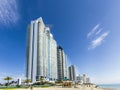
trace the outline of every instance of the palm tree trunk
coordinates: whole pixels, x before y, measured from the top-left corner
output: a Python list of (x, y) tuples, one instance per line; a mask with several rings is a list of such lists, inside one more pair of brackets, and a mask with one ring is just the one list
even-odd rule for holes
[(9, 86), (9, 79), (8, 82), (7, 86)]

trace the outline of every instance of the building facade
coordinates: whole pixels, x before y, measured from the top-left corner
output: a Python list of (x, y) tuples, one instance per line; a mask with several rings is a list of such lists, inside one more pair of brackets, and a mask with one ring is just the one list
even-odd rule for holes
[(26, 76), (29, 80), (30, 78), (32, 82), (35, 82), (40, 79), (41, 76), (45, 78), (47, 78), (51, 80), (53, 80), (57, 79), (57, 74), (58, 76), (57, 71), (57, 44), (52, 35), (50, 32), (50, 28), (46, 26), (45, 25), (41, 17), (36, 20), (32, 21), (31, 22), (28, 27), (28, 31), (27, 46), (27, 65)]
[(83, 74), (82, 79), (83, 79), (83, 83), (86, 83), (86, 74)]
[(88, 76), (86, 79), (86, 83), (91, 83), (90, 78)]
[(67, 80), (68, 79), (68, 75), (67, 64), (67, 58), (63, 49), (61, 46), (58, 46), (57, 49), (57, 61), (58, 71), (57, 69), (58, 73), (58, 80)]
[(76, 82), (82, 84), (83, 83), (82, 80), (82, 76), (79, 74), (80, 75), (76, 76)]
[(76, 70), (74, 65), (70, 65), (72, 66), (69, 66), (68, 70), (69, 68), (69, 79), (73, 81), (76, 81)]

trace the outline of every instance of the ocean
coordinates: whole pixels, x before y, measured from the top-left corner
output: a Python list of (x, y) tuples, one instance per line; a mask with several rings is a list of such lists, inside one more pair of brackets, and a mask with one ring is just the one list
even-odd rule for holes
[(102, 84), (98, 85), (99, 87), (106, 88), (114, 88), (116, 90), (120, 90), (120, 84)]

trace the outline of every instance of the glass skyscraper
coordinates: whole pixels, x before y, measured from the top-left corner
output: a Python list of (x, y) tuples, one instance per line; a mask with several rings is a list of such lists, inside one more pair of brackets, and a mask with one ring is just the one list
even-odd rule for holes
[(57, 75), (58, 77), (57, 70), (57, 44), (53, 37), (53, 36), (50, 32), (50, 28), (45, 25), (41, 17), (36, 20), (32, 21), (31, 22), (28, 27), (28, 32), (27, 49), (27, 69), (26, 76), (29, 80), (30, 78), (32, 82), (36, 82), (35, 81), (40, 79), (41, 76), (45, 78), (47, 78), (53, 80), (57, 79), (58, 78)]
[(67, 80), (68, 79), (68, 75), (67, 62), (67, 58), (63, 49), (61, 46), (58, 46), (57, 49), (57, 58), (58, 72), (58, 80)]
[(76, 81), (76, 70), (74, 65), (70, 65), (72, 66), (69, 66), (68, 70), (69, 68), (69, 79), (73, 81)]

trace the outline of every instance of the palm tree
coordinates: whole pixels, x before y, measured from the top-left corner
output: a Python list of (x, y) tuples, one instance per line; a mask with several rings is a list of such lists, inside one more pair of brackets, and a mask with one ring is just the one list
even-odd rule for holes
[(40, 78), (41, 83), (42, 82), (43, 82), (44, 79), (42, 75)]
[(43, 86), (44, 82), (43, 84), (44, 78), (43, 76), (40, 76), (40, 82)]
[(6, 87), (8, 84), (9, 86), (9, 81), (12, 80), (12, 79), (13, 78), (8, 76), (3, 79), (7, 81)]
[(27, 83), (27, 85), (32, 81), (29, 79), (27, 79), (23, 82)]

